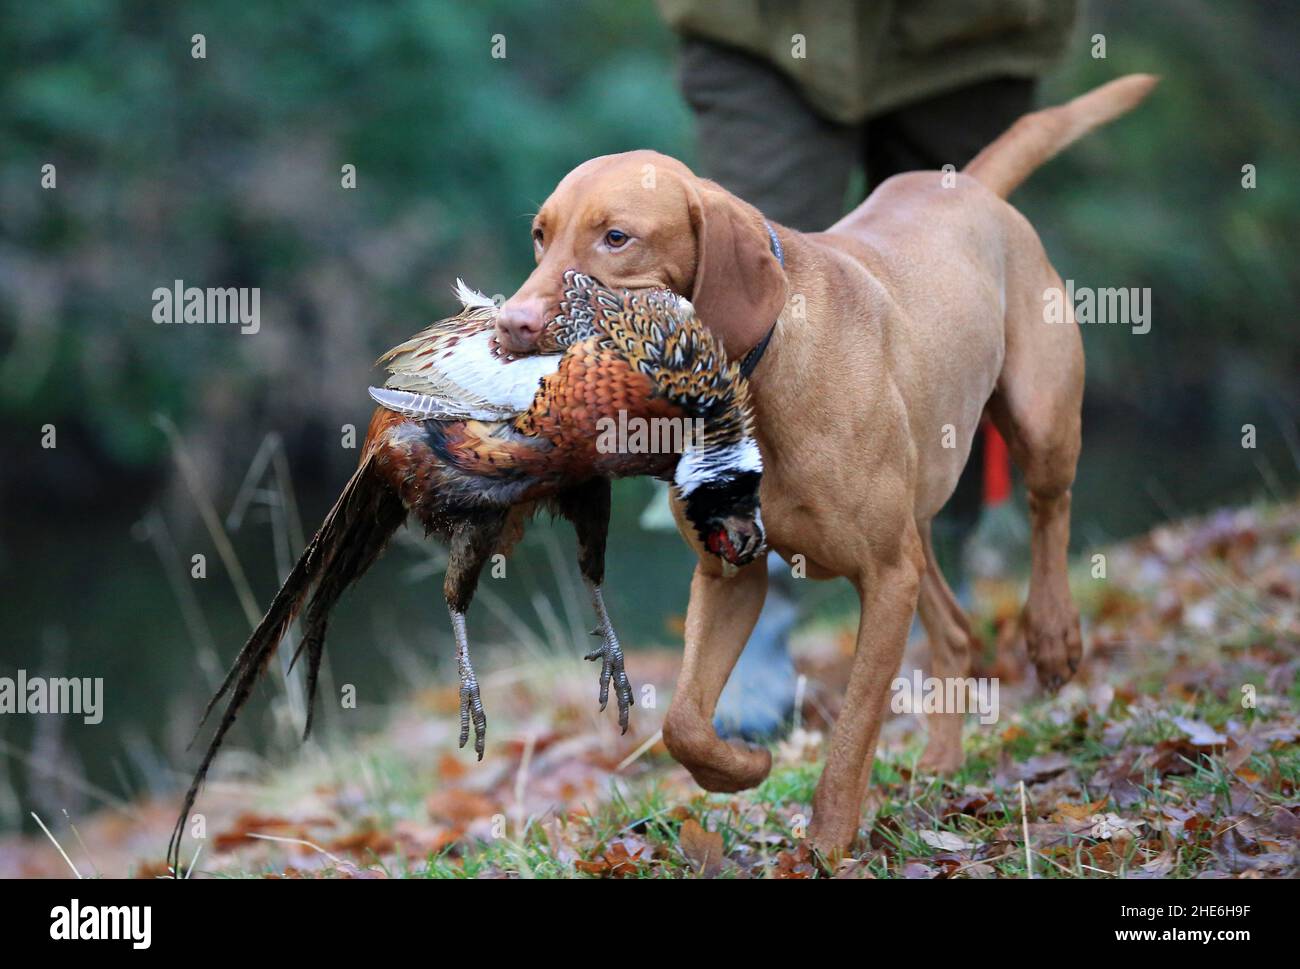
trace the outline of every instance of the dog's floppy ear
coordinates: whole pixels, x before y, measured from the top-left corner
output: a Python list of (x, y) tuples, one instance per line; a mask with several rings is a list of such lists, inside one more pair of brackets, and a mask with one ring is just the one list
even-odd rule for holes
[(715, 334), (721, 338), (729, 358), (737, 361), (764, 338), (786, 303), (787, 280), (780, 263), (772, 252), (770, 239), (759, 211), (713, 184), (702, 180), (687, 187), (691, 218), (696, 238), (696, 264), (691, 299), (700, 320)]

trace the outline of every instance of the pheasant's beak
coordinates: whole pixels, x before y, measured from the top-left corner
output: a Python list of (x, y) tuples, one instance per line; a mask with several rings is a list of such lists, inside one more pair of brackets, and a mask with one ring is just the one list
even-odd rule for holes
[(713, 522), (704, 542), (710, 552), (732, 565), (741, 566), (748, 564), (765, 551), (765, 536), (761, 519), (756, 517), (729, 516)]

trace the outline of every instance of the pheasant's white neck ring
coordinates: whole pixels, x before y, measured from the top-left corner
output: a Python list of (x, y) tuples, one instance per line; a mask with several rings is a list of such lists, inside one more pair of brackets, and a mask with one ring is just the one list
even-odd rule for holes
[(730, 479), (741, 473), (747, 472), (762, 473), (761, 455), (755, 437), (744, 437), (740, 441), (727, 445), (701, 446), (693, 445), (687, 448), (679, 461), (674, 476), (674, 481), (683, 499), (700, 487), (712, 483)]

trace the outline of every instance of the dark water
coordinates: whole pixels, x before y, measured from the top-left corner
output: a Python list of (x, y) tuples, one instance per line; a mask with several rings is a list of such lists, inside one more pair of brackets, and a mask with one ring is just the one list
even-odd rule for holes
[[(88, 726), (78, 717), (0, 716), (0, 824), (26, 823), (29, 809), (85, 811), (107, 798), (173, 789), (195, 759), (182, 750), (213, 677), (240, 647), (250, 628), (219, 558), (200, 527), (179, 539), (169, 575), (153, 542), (140, 538), (142, 511), (128, 509), (90, 521), (10, 515), (1, 552), (4, 611), (0, 643), (0, 675), (13, 676), (20, 666), (32, 674), (104, 678), (104, 721)], [(1260, 448), (1243, 452), (1232, 422), (1187, 434), (1153, 433), (1114, 418), (1092, 418), (1074, 500), (1074, 545), (1080, 550), (1142, 531), (1156, 522), (1230, 503), (1294, 495), (1298, 479), (1294, 460), (1280, 434), (1260, 424)], [(347, 720), (349, 733), (418, 684), (456, 682), (448, 623), (441, 593), (442, 571), (425, 550), (400, 541), (343, 601), (331, 626), (321, 715), (326, 730), (337, 717), (337, 685), (355, 684), (362, 718)], [(569, 524), (537, 521), (502, 579), (485, 578), (469, 622), (473, 641), (498, 647), (475, 655), (481, 675), (535, 655), (542, 640), (553, 655), (564, 649), (579, 664), (592, 618), (573, 564), (574, 541)], [(636, 521), (652, 492), (648, 481), (618, 484), (608, 560), (608, 602), (625, 644), (677, 646), (689, 586), (691, 556), (674, 533), (645, 531)], [(260, 611), (277, 585), (273, 531), (264, 514), (251, 515), (234, 538)], [(267, 734), (266, 700), (283, 686), (272, 681), (251, 704), (235, 743), (256, 744)], [(856, 601), (845, 584), (810, 584), (803, 592), (815, 610), (851, 612)], [(326, 490), (301, 497), (305, 529), (310, 533), (334, 495)], [(190, 579), (188, 558), (195, 550), (208, 556), (208, 578)], [(197, 657), (208, 652), (207, 670)]]

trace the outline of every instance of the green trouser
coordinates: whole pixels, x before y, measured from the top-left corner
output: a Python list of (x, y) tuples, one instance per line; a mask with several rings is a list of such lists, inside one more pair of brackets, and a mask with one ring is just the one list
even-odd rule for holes
[[(789, 79), (758, 58), (701, 39), (682, 39), (680, 77), (683, 92), (695, 115), (701, 173), (752, 204), (778, 223), (804, 231), (821, 231), (835, 222), (881, 182), (899, 172), (953, 165), (959, 170), (979, 151), (1032, 107), (1035, 81), (1021, 78), (996, 78), (921, 101), (851, 126), (826, 121), (809, 107)], [(970, 460), (934, 531), (936, 552), (947, 575), (956, 577), (960, 547), (978, 520), (982, 502), (983, 435), (976, 435)]]

